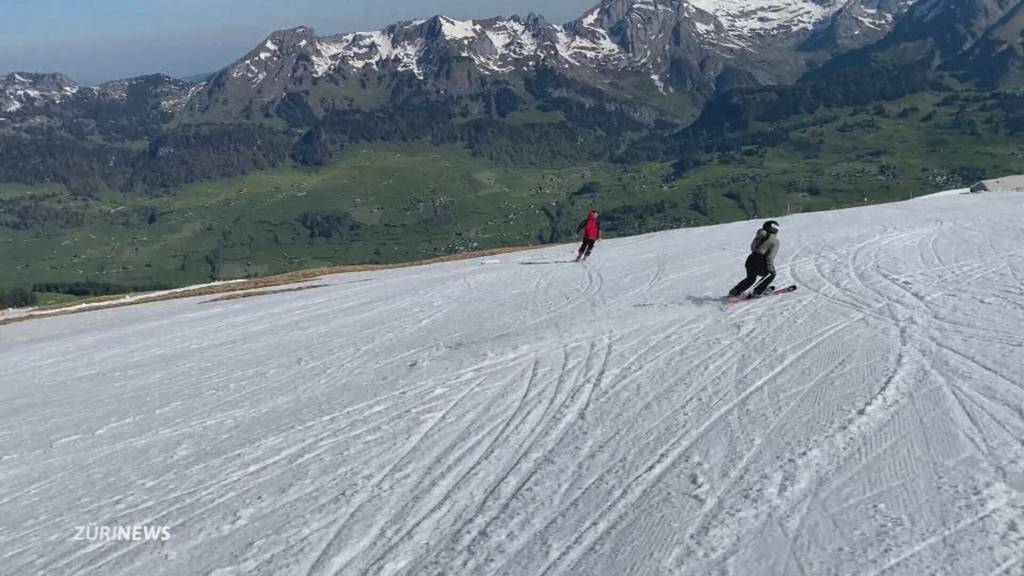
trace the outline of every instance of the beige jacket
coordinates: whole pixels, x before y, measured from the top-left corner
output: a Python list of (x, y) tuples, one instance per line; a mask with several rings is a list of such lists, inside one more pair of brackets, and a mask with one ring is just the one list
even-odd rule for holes
[(767, 263), (768, 269), (774, 271), (774, 258), (779, 249), (780, 243), (778, 237), (772, 234), (768, 234), (765, 230), (761, 229), (757, 233), (751, 244), (751, 251), (755, 253), (759, 253), (764, 255)]

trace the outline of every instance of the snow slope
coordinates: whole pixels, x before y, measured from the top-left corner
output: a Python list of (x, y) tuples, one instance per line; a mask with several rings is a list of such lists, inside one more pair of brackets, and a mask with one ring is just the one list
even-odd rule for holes
[[(782, 218), (781, 281), (801, 284), (796, 294), (724, 308), (715, 298), (737, 279), (755, 223), (741, 223), (601, 242), (591, 262), (571, 265), (567, 246), (488, 259), (327, 278), (327, 287), (236, 301), (180, 300), (0, 326), (0, 574), (327, 574), (490, 575), (1023, 574), (1024, 560), (1024, 194), (930, 196), (912, 202)], [(75, 541), (76, 526), (169, 526), (167, 541)]]

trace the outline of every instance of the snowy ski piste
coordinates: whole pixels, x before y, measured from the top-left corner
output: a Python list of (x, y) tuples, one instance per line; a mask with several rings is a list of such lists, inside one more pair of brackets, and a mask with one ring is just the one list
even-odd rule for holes
[(571, 263), (576, 246), (561, 246), (474, 260), (321, 278), (322, 287), (237, 300), (183, 299), (14, 323), (0, 329), (0, 575), (801, 575), (1021, 575), (1024, 561), (1024, 193), (940, 194), (907, 202), (781, 218), (778, 285), (798, 284), (797, 292), (727, 307), (720, 297), (743, 276), (743, 261), (760, 220), (601, 241), (586, 263)]

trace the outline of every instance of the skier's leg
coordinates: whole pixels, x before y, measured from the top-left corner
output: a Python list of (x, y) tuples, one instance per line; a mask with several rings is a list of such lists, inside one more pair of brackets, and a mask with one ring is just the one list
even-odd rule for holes
[(585, 259), (589, 257), (595, 245), (595, 240), (589, 240), (584, 242), (586, 248), (584, 258)]
[(748, 276), (748, 277), (742, 280), (735, 286), (729, 292), (730, 296), (737, 296), (741, 294), (751, 287), (756, 281), (758, 277), (754, 276), (752, 277)]
[(582, 259), (586, 250), (587, 242), (585, 239), (581, 244), (577, 254), (576, 261), (578, 261)]
[(767, 275), (760, 281), (754, 289), (753, 294), (756, 296), (762, 295), (766, 291), (767, 291), (771, 284), (775, 279), (776, 275), (774, 271), (769, 271)]
[(729, 292), (730, 296), (738, 296), (755, 284), (759, 275), (759, 268), (758, 263), (755, 257), (752, 255), (745, 261), (746, 278), (740, 282)]

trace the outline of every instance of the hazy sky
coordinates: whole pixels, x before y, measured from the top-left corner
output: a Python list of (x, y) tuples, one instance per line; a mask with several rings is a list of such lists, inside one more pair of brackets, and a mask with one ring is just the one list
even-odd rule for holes
[(444, 14), (458, 18), (482, 17), (537, 12), (556, 24), (576, 18), (599, 0), (0, 0), (0, 75), (15, 71), (63, 71), (85, 84), (157, 72), (179, 77), (214, 71), (241, 57), (272, 31), (302, 25), (312, 26), (322, 35), (379, 28), (395, 21)]

